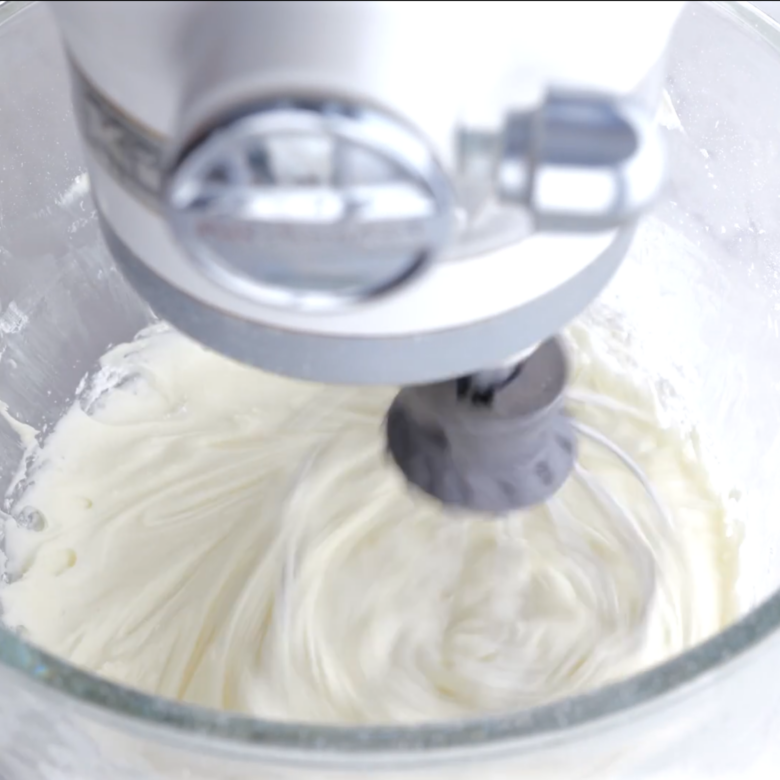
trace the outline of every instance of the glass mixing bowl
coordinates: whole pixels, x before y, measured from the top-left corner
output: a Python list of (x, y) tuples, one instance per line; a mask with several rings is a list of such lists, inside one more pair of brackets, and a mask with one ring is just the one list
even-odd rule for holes
[[(0, 776), (5, 780), (86, 780), (164, 778), (224, 780), (363, 774), (380, 770), (391, 776), (490, 778), (734, 776), (768, 776), (780, 763), (780, 563), (778, 559), (780, 484), (775, 475), (780, 446), (780, 28), (745, 3), (691, 3), (673, 40), (668, 91), (678, 116), (666, 116), (673, 177), (666, 199), (642, 228), (631, 255), (598, 306), (631, 335), (634, 357), (648, 374), (664, 379), (670, 404), (683, 419), (698, 426), (703, 447), (724, 483), (740, 491), (735, 507), (746, 528), (740, 588), (744, 616), (720, 635), (659, 667), (608, 688), (540, 708), (499, 717), (413, 728), (327, 728), (268, 722), (195, 708), (126, 690), (79, 671), (0, 629)], [(149, 319), (149, 312), (114, 269), (100, 237), (71, 112), (64, 58), (45, 6), (14, 1), (0, 8), (0, 398), (16, 419), (42, 429), (54, 422), (73, 398), (78, 382), (109, 345), (131, 338)], [(23, 450), (14, 428), (0, 419), (0, 488), (7, 488)]]

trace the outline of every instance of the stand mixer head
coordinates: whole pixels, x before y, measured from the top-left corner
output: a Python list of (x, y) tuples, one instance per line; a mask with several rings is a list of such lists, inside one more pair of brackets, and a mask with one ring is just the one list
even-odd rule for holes
[(566, 357), (554, 336), (599, 294), (623, 259), (639, 217), (651, 206), (663, 183), (663, 150), (654, 119), (661, 96), (664, 50), (684, 2), (576, 3), (230, 2), (60, 2), (51, 4), (71, 59), (74, 99), (95, 199), (108, 245), (126, 276), (160, 316), (215, 350), (265, 369), (316, 381), (405, 385), (388, 414), (388, 448), (408, 480), (446, 503), (497, 512), (544, 501), (561, 485), (574, 466), (576, 437), (560, 403), (566, 383)]

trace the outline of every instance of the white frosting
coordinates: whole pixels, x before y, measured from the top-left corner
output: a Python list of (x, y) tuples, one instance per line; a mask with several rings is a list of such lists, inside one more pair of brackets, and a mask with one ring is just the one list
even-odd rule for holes
[[(273, 718), (339, 722), (417, 721), (534, 705), (603, 684), (653, 664), (717, 631), (731, 617), (732, 551), (726, 537), (723, 507), (684, 441), (656, 423), (651, 395), (612, 375), (579, 338), (571, 408), (578, 418), (631, 453), (671, 512), (667, 523), (636, 478), (604, 446), (582, 441), (579, 477), (573, 477), (549, 505), (500, 520), (449, 513), (407, 487), (385, 456), (381, 424), (392, 389), (320, 387), (267, 375), (218, 357), (176, 334), (156, 329), (104, 356), (103, 376), (126, 378), (87, 413), (77, 403), (53, 431), (38, 459), (40, 467), (16, 508), (36, 508), (46, 520), (43, 531), (9, 527), (7, 545), (11, 567), (20, 576), (1, 593), (6, 620), (44, 647), (109, 678), (169, 697)], [(608, 491), (614, 504), (598, 500), (585, 485)], [(612, 398), (612, 407), (590, 401), (593, 392)]]

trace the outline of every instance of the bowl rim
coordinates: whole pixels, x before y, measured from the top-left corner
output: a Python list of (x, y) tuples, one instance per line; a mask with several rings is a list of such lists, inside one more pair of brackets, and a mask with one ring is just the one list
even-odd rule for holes
[[(147, 694), (104, 680), (34, 646), (0, 626), (0, 668), (4, 680), (21, 679), (21, 684), (70, 703), (95, 719), (111, 722), (128, 731), (141, 730), (159, 738), (164, 732), (174, 739), (198, 737), (201, 745), (256, 756), (274, 756), (281, 762), (321, 763), (327, 755), (341, 763), (381, 761), (386, 764), (415, 762), (429, 765), (437, 760), (452, 760), (462, 750), (531, 749), (550, 739), (566, 737), (586, 726), (603, 727), (617, 723), (622, 715), (648, 705), (670, 703), (673, 695), (732, 667), (771, 636), (780, 625), (780, 590), (756, 607), (715, 636), (653, 668), (594, 691), (517, 712), (460, 720), (405, 726), (337, 726), (263, 720), (240, 714), (217, 711)], [(735, 24), (747, 25), (780, 55), (780, 26), (748, 2), (724, 0), (705, 3), (724, 12)], [(12, 0), (0, 3), (0, 25), (41, 2), (34, 0)]]

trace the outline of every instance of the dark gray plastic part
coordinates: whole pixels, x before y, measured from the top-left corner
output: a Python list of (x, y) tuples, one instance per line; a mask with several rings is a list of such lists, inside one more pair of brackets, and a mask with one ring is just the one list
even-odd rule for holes
[(388, 451), (410, 483), (449, 506), (497, 514), (534, 506), (547, 500), (560, 488), (570, 474), (576, 459), (576, 439), (572, 423), (563, 408), (563, 394), (567, 383), (568, 369), (565, 351), (557, 338), (544, 343), (514, 371), (502, 377), (501, 384), (489, 388), (476, 377), (401, 389), (388, 411), (386, 426)]

